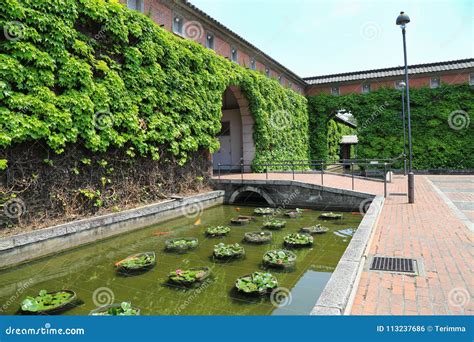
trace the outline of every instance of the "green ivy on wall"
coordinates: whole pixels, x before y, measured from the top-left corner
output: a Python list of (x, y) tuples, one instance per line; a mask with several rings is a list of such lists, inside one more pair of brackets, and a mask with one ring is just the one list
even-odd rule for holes
[[(474, 88), (468, 84), (456, 85), (443, 85), (436, 89), (423, 88), (410, 90), (413, 149), (413, 165), (415, 169), (474, 169), (474, 145), (472, 141), (474, 130), (469, 118), (474, 108)], [(334, 126), (329, 123), (337, 111), (343, 109), (351, 112), (357, 121), (358, 126), (355, 133), (358, 137), (358, 158), (395, 158), (403, 152), (403, 135), (401, 115), (401, 92), (394, 89), (383, 88), (368, 94), (352, 94), (341, 96), (325, 94), (309, 97), (311, 159), (325, 159), (334, 155)]]
[[(10, 35), (10, 39), (0, 41), (0, 149), (30, 141), (45, 141), (49, 147), (57, 153), (62, 153), (72, 143), (79, 143), (91, 151), (104, 152), (113, 147), (126, 149), (129, 156), (149, 156), (157, 161), (169, 152), (184, 164), (192, 153), (201, 149), (216, 151), (218, 144), (216, 136), (220, 130), (222, 94), (229, 85), (240, 86), (250, 105), (250, 110), (255, 120), (254, 135), (256, 147), (255, 163), (288, 159), (307, 159), (309, 150), (307, 102), (304, 97), (257, 72), (243, 68), (192, 41), (180, 38), (159, 27), (144, 15), (126, 8), (115, 1), (93, 0), (5, 0), (0, 9), (0, 24)], [(1, 161), (2, 168), (6, 167), (6, 161)]]

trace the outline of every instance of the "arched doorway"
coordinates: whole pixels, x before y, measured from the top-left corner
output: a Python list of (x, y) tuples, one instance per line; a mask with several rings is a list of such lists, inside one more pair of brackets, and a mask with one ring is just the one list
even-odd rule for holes
[(235, 86), (230, 86), (225, 91), (222, 98), (222, 114), (221, 123), (222, 127), (221, 131), (218, 135), (220, 146), (219, 150), (213, 154), (213, 170), (219, 170), (240, 171), (240, 163), (243, 162), (246, 170), (250, 169), (250, 165), (255, 155), (255, 147), (253, 139), (253, 130), (254, 122), (253, 118), (250, 114), (249, 103), (242, 93), (240, 88)]

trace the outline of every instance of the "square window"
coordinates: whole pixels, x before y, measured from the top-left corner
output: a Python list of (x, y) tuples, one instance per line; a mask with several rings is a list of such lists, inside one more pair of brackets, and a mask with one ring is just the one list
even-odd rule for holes
[(207, 33), (206, 38), (206, 47), (210, 49), (214, 50), (214, 35), (210, 33)]
[(332, 87), (331, 90), (331, 94), (334, 95), (338, 96), (339, 94), (339, 87), (335, 86), (336, 87)]
[(250, 62), (250, 69), (252, 70), (256, 70), (256, 61), (253, 57)]
[(435, 89), (433, 88), (438, 88), (440, 85), (440, 78), (438, 77), (432, 77), (430, 80), (430, 88)]
[(134, 10), (135, 10), (139, 11), (143, 13), (144, 11), (144, 1), (142, 0), (127, 0), (127, 8)]
[(371, 87), (370, 84), (363, 84), (362, 89), (362, 93), (365, 94), (369, 93), (371, 91)]
[[(403, 80), (399, 80), (395, 81), (395, 87), (397, 90), (401, 90), (405, 88), (405, 81)], [(403, 82), (403, 87), (402, 85)]]
[(237, 63), (238, 61), (238, 51), (236, 47), (231, 47), (231, 61), (232, 61)]
[(173, 18), (173, 22), (172, 29), (174, 33), (181, 35), (183, 35), (183, 30), (184, 22), (183, 18), (177, 15), (176, 14)]

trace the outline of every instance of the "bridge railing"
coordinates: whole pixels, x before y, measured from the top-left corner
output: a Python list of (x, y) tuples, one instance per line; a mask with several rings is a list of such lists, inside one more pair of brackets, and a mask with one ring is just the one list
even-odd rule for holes
[(219, 181), (224, 172), (228, 174), (232, 174), (240, 173), (240, 177), (243, 182), (245, 173), (265, 173), (265, 180), (269, 180), (269, 173), (291, 173), (294, 181), (296, 174), (320, 174), (320, 182), (324, 187), (325, 174), (337, 175), (351, 178), (351, 188), (355, 191), (355, 179), (362, 179), (383, 182), (384, 188), (384, 196), (387, 197), (387, 182), (391, 182), (392, 170), (392, 166), (406, 156), (403, 155), (392, 159), (347, 159), (334, 161), (322, 160), (287, 160), (285, 161), (245, 164), (242, 159), (239, 164), (218, 164), (217, 174)]

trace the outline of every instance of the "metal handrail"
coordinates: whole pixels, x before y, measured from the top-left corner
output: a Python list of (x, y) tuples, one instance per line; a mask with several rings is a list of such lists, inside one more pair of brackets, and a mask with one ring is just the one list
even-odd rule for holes
[(315, 171), (319, 168), (321, 175), (321, 185), (324, 186), (324, 180), (325, 168), (332, 166), (350, 165), (351, 175), (352, 190), (355, 189), (354, 165), (363, 166), (383, 165), (384, 197), (387, 197), (387, 174), (391, 169), (393, 164), (401, 158), (406, 156), (403, 154), (398, 157), (390, 159), (346, 159), (344, 164), (340, 162), (332, 163), (322, 160), (295, 161), (283, 161), (272, 163), (245, 164), (241, 158), (240, 164), (224, 164), (218, 163), (218, 179), (221, 180), (221, 167), (229, 167), (229, 171), (233, 169), (240, 169), (241, 181), (243, 182), (245, 170), (245, 167), (259, 167), (265, 169), (266, 180), (268, 180), (269, 167), (282, 167), (289, 168), (292, 174), (292, 179), (295, 180), (295, 166), (306, 166)]

